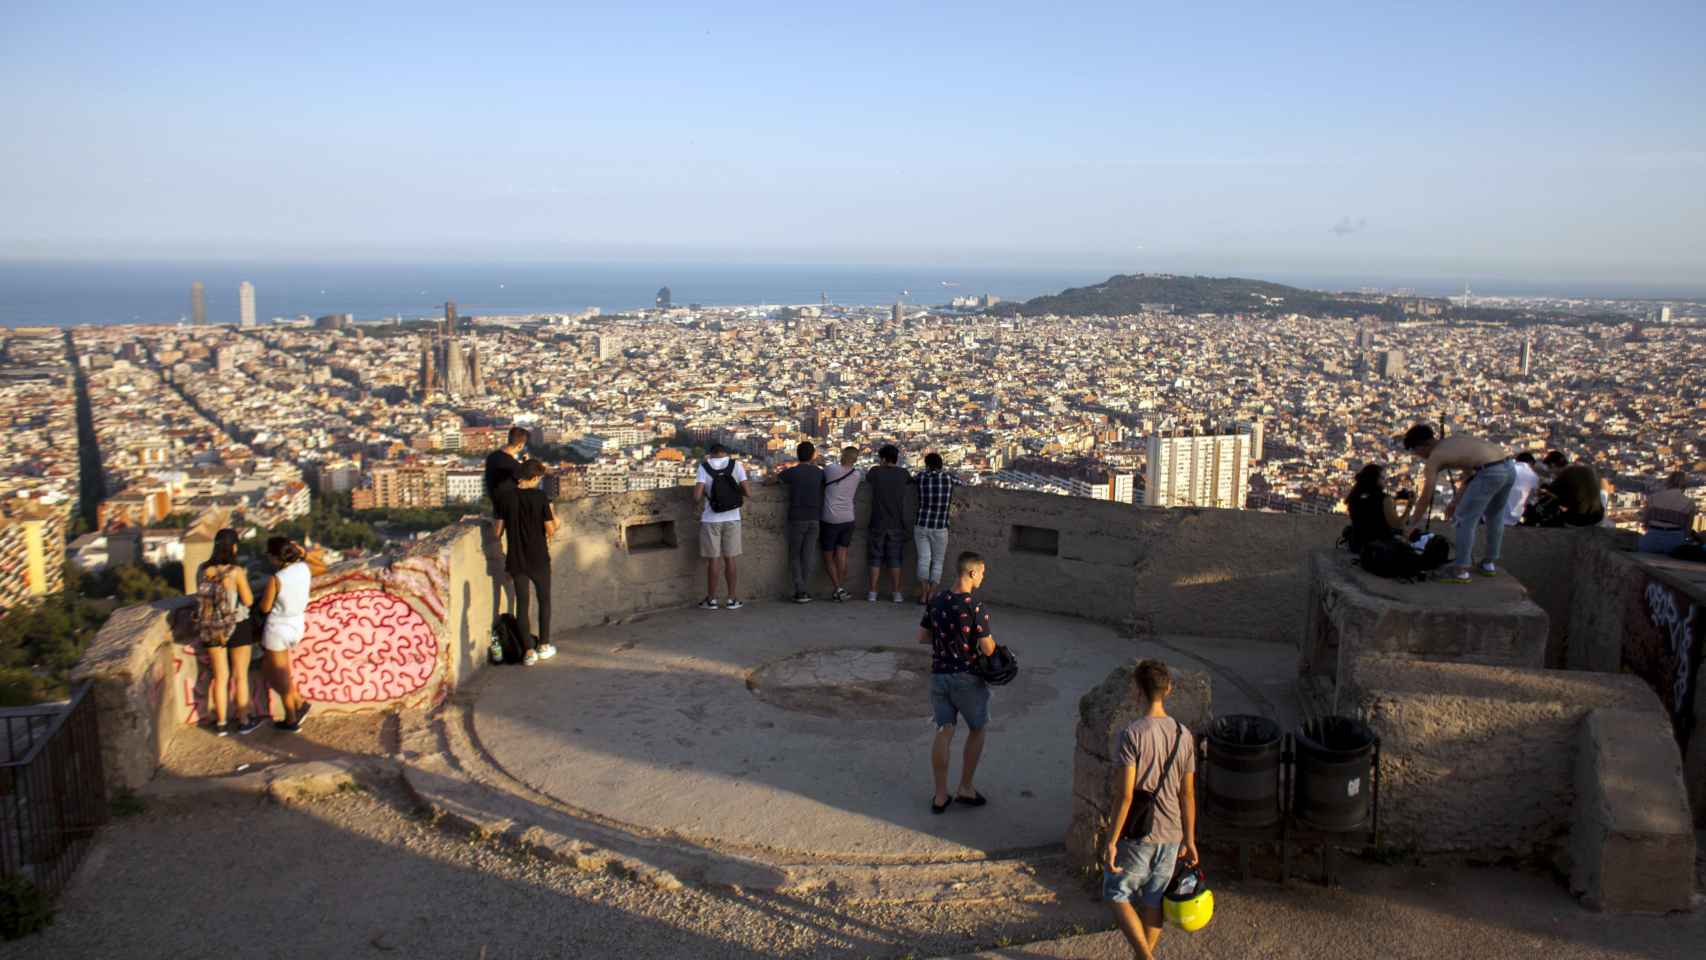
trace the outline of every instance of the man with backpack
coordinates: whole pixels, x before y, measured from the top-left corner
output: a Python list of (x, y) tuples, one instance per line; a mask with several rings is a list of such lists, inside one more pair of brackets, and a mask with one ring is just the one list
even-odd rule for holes
[(1152, 960), (1163, 925), (1163, 899), (1179, 861), (1193, 867), (1199, 861), (1195, 841), (1196, 810), (1193, 784), (1197, 753), (1191, 733), (1165, 712), (1164, 700), (1172, 691), (1171, 673), (1164, 662), (1148, 658), (1137, 665), (1133, 677), (1139, 704), (1145, 707), (1143, 715), (1121, 733), (1112, 794), (1113, 815), (1103, 857), (1103, 899), (1109, 903), (1119, 927), (1133, 949), (1134, 956)]
[(707, 594), (698, 606), (711, 610), (720, 609), (716, 594), (718, 560), (722, 561), (726, 589), (726, 608), (732, 610), (743, 607), (737, 595), (736, 559), (741, 553), (741, 505), (750, 494), (745, 468), (720, 444), (714, 444), (698, 468), (694, 490), (695, 504), (703, 503), (700, 531), (700, 550), (706, 561)]

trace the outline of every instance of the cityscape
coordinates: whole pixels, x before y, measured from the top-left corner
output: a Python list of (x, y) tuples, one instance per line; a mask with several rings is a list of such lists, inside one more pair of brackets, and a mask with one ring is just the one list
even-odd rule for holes
[[(1562, 323), (1454, 322), (1450, 304), (1395, 295), (1380, 299), (1412, 304), (1409, 319), (1183, 313), (1164, 304), (1124, 316), (989, 315), (998, 298), (966, 294), (941, 305), (678, 306), (665, 286), (649, 308), (617, 315), (464, 316), (451, 301), (440, 317), (357, 321), (349, 314), (255, 321), (256, 288), (241, 284), (238, 324), (206, 324), (206, 291), (199, 281), (189, 287), (184, 324), (19, 328), (4, 333), (7, 470), (0, 547), (9, 558), (0, 592), (6, 607), (60, 589), (60, 555), (91, 571), (125, 558), (160, 564), (182, 559), (181, 539), (200, 512), (220, 507), (261, 532), (308, 514), (316, 497), (348, 496), (353, 509), (477, 507), (484, 496), (480, 462), (512, 424), (526, 426), (554, 470), (547, 490), (558, 499), (690, 485), (705, 447), (725, 443), (761, 478), (789, 465), (798, 440), (857, 448), (868, 462), (882, 443), (896, 443), (911, 464), (934, 450), (964, 482), (1161, 507), (1204, 507), (1310, 513), (1341, 512), (1350, 475), (1370, 461), (1414, 473), (1393, 440), (1413, 420), (1445, 423), (1520, 451), (1562, 450), (1590, 461), (1613, 486), (1608, 522), (1635, 529), (1644, 495), (1674, 470), (1706, 472), (1701, 436), (1706, 310), (1696, 303), (1614, 304), (1498, 298)], [(78, 471), (78, 403), (90, 410), (93, 475)], [(80, 502), (91, 529), (71, 536)]]

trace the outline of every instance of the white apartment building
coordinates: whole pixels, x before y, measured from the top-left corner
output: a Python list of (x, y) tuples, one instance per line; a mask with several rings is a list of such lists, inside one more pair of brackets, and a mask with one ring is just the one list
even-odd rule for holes
[(484, 476), (481, 470), (468, 469), (447, 471), (445, 495), (447, 502), (462, 503), (472, 503), (480, 501), (484, 495)]
[(1247, 498), (1252, 437), (1244, 433), (1184, 436), (1151, 435), (1148, 442), (1147, 484), (1144, 499), (1145, 506), (1243, 509)]

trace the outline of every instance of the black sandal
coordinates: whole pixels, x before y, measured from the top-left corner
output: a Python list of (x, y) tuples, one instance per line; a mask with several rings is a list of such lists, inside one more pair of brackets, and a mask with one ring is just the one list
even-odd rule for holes
[(935, 815), (941, 815), (946, 811), (953, 801), (952, 798), (948, 801), (938, 806), (932, 796), (931, 805), (931, 812)]
[(974, 791), (974, 796), (970, 798), (954, 795), (953, 801), (967, 806), (976, 807), (984, 806), (989, 801), (980, 794)]

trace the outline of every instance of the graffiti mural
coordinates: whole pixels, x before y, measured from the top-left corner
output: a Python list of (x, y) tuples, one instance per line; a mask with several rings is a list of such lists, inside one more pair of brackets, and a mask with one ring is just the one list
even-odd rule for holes
[(342, 704), (360, 704), (399, 700), (428, 686), (439, 663), (439, 644), (434, 628), (403, 599), (378, 589), (326, 594), (308, 605), (304, 638), (293, 654), (292, 669), (302, 693), (309, 701)]
[(1694, 703), (1697, 696), (1703, 644), (1700, 634), (1704, 628), (1699, 609), (1685, 594), (1657, 580), (1649, 579), (1644, 589), (1629, 598), (1630, 605), (1640, 607), (1623, 618), (1628, 630), (1624, 643), (1624, 663), (1631, 672), (1641, 677), (1657, 692), (1672, 723), (1678, 743), (1686, 748), (1693, 730)]

